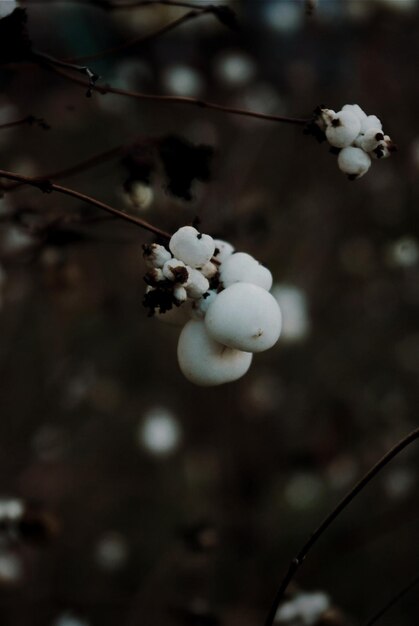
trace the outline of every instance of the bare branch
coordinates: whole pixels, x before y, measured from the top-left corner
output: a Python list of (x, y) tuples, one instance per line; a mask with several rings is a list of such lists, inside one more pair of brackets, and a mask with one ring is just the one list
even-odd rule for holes
[(22, 125), (32, 125), (36, 124), (40, 127), (46, 130), (50, 128), (48, 124), (42, 118), (38, 118), (32, 115), (30, 115), (23, 118), (16, 120), (12, 122), (5, 123), (0, 125), (0, 130), (6, 129)]
[(97, 207), (117, 217), (128, 221), (165, 239), (169, 239), (171, 235), (146, 221), (140, 218), (133, 216), (87, 195), (72, 189), (58, 185), (48, 180), (34, 177), (25, 176), (12, 172), (0, 170), (0, 178), (4, 178), (35, 187), (46, 193), (54, 191), (73, 197)]
[(103, 94), (111, 93), (139, 100), (145, 100), (164, 103), (179, 104), (214, 110), (221, 112), (230, 114), (250, 117), (266, 121), (271, 121), (296, 125), (306, 125), (310, 119), (293, 118), (282, 116), (259, 113), (254, 111), (226, 106), (190, 97), (152, 94), (147, 94), (140, 92), (136, 92), (114, 87), (110, 85), (101, 86), (96, 84), (92, 86), (86, 81), (80, 78), (70, 75), (66, 72), (55, 66), (50, 66), (48, 69), (52, 72), (74, 83), (98, 93)]
[(265, 622), (265, 626), (272, 626), (277, 610), (286, 590), (304, 561), (309, 552), (328, 528), (342, 512), (382, 469), (388, 464), (401, 452), (409, 445), (419, 438), (419, 428), (417, 428), (401, 440), (374, 465), (345, 496), (312, 534), (297, 554), (292, 560), (286, 574), (281, 582), (272, 605)]
[(404, 587), (388, 602), (364, 625), (367, 626), (373, 626), (373, 624), (377, 623), (382, 616), (386, 613), (404, 597), (409, 592), (417, 585), (419, 584), (419, 576), (416, 576), (409, 584)]

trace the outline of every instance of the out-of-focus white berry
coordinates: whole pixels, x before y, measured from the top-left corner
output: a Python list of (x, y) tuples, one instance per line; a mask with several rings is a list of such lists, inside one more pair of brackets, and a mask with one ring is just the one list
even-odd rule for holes
[(189, 276), (188, 282), (185, 284), (188, 295), (192, 298), (200, 298), (209, 288), (209, 281), (200, 271), (193, 268), (188, 268)]
[(204, 321), (190, 320), (185, 326), (180, 334), (177, 352), (179, 365), (182, 372), (189, 381), (200, 386), (214, 386), (237, 380), (247, 372), (253, 359), (251, 353), (229, 348), (215, 341), (209, 336)]
[(360, 178), (367, 172), (371, 164), (371, 160), (367, 153), (360, 148), (350, 146), (341, 150), (338, 156), (338, 165), (340, 170), (352, 178)]
[(0, 2), (0, 19), (5, 17), (12, 13), (18, 6), (18, 2), (15, 0), (4, 0)]
[(368, 130), (373, 128), (382, 130), (382, 124), (380, 120), (377, 116), (373, 115), (370, 115), (361, 121), (361, 132), (365, 133)]
[(291, 599), (283, 603), (279, 608), (275, 617), (275, 621), (286, 624), (297, 622), (305, 626), (314, 626), (322, 615), (330, 608), (330, 600), (328, 596), (322, 592), (314, 592), (308, 593), (304, 592), (300, 592)]
[(208, 262), (200, 268), (201, 273), (208, 279), (212, 278), (217, 273), (218, 269), (218, 268), (214, 263), (210, 262)]
[(151, 186), (139, 181), (135, 181), (131, 186), (129, 190), (124, 193), (125, 202), (130, 206), (140, 210), (146, 210), (150, 207), (152, 203), (154, 198), (154, 194), (153, 189)]
[(233, 246), (228, 242), (218, 239), (214, 239), (215, 246), (215, 250), (213, 256), (220, 263), (224, 262), (227, 258), (233, 254), (235, 250)]
[(170, 252), (163, 246), (159, 244), (154, 243), (144, 247), (143, 257), (147, 266), (151, 268), (162, 268), (166, 262), (172, 258)]
[(190, 277), (190, 270), (186, 267), (185, 263), (177, 258), (171, 258), (164, 264), (163, 269), (163, 273), (166, 278), (175, 282), (182, 285), (187, 283)]
[(215, 299), (217, 296), (217, 292), (214, 290), (210, 290), (204, 293), (202, 297), (194, 301), (192, 307), (192, 317), (195, 319), (203, 319), (210, 305)]
[(358, 104), (347, 104), (342, 107), (342, 111), (348, 111), (356, 115), (361, 122), (367, 118), (367, 115)]
[(194, 268), (199, 268), (209, 262), (213, 255), (215, 247), (214, 240), (208, 235), (199, 233), (199, 231), (193, 227), (189, 226), (184, 226), (174, 233), (170, 240), (169, 247), (173, 255), (177, 258), (181, 259), (186, 264)]
[(369, 152), (371, 158), (378, 159), (388, 158), (397, 148), (388, 135), (384, 135), (383, 140), (379, 142), (379, 143), (373, 150)]
[(173, 292), (174, 297), (178, 302), (182, 303), (186, 301), (187, 299), (187, 294), (186, 290), (183, 286), (177, 285), (176, 285)]
[(354, 112), (341, 110), (343, 111), (338, 112), (327, 127), (325, 132), (328, 141), (333, 147), (342, 148), (349, 146), (357, 137), (361, 130), (361, 122)]
[(268, 291), (272, 285), (272, 276), (271, 272), (250, 255), (246, 253), (239, 252), (231, 255), (220, 265), (220, 279), (225, 288), (233, 284), (239, 282), (243, 282), (252, 283), (259, 286)]
[(232, 285), (219, 293), (209, 307), (205, 317), (205, 322), (209, 335), (215, 340), (229, 347), (252, 352), (260, 352), (268, 349), (274, 345), (279, 337), (281, 329), (281, 313), (275, 298), (263, 288), (251, 283), (240, 282)]

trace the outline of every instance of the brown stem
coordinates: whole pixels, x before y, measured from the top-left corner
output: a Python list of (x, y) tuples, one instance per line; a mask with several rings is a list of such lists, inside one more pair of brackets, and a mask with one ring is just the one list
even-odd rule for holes
[(148, 43), (166, 33), (191, 20), (205, 14), (209, 13), (208, 7), (198, 10), (192, 10), (181, 17), (176, 19), (153, 32), (146, 35), (133, 38), (117, 46), (112, 47), (93, 54), (67, 59), (68, 62), (73, 63), (82, 63), (94, 61), (112, 55), (117, 54), (122, 51)]
[[(183, 8), (196, 9), (200, 7), (195, 3), (181, 0), (141, 0), (133, 1), (113, 2), (110, 0), (70, 0), (75, 4), (80, 4), (90, 6), (108, 11), (119, 10), (135, 9), (157, 5), (173, 6)], [(68, 1), (66, 0), (20, 0), (22, 4), (49, 4), (58, 4), (62, 1)]]
[[(136, 144), (127, 144), (125, 145), (121, 145), (94, 155), (72, 166), (42, 175), (36, 177), (38, 181), (42, 180), (47, 181), (52, 179), (57, 180), (69, 177), (80, 172), (85, 171), (122, 154), (132, 146)], [(26, 183), (16, 182), (9, 185), (2, 185), (1, 188), (4, 192), (9, 192), (21, 188)]]
[(103, 94), (111, 93), (136, 99), (167, 103), (188, 105), (237, 115), (250, 117), (262, 120), (286, 123), (297, 125), (306, 125), (309, 120), (307, 119), (292, 118), (281, 116), (258, 113), (253, 111), (220, 105), (212, 102), (205, 101), (190, 97), (152, 94), (148, 94), (126, 90), (108, 85), (102, 86), (96, 84), (92, 86), (86, 81), (75, 76), (70, 75), (59, 68), (51, 65), (48, 69), (52, 72), (74, 83), (98, 93)]
[(72, 189), (64, 187), (47, 180), (34, 177), (25, 176), (12, 172), (0, 170), (0, 178), (4, 178), (32, 186), (37, 188), (44, 192), (48, 193), (54, 191), (76, 198), (108, 212), (115, 216), (130, 222), (157, 235), (166, 239), (170, 239), (171, 235), (140, 218), (128, 214), (87, 195)]
[(37, 124), (43, 128), (48, 130), (49, 126), (46, 123), (42, 118), (37, 118), (34, 116), (30, 115), (23, 118), (16, 120), (12, 122), (5, 123), (0, 125), (0, 130), (14, 127), (22, 125), (30, 125)]
[(326, 517), (318, 527), (312, 534), (290, 563), (288, 570), (281, 582), (265, 622), (265, 626), (272, 626), (279, 605), (283, 598), (284, 594), (290, 583), (303, 563), (307, 555), (323, 534), (340, 514), (369, 483), (374, 477), (404, 449), (413, 442), (419, 438), (419, 428), (417, 428), (400, 441), (377, 462), (359, 481), (344, 497), (333, 510)]

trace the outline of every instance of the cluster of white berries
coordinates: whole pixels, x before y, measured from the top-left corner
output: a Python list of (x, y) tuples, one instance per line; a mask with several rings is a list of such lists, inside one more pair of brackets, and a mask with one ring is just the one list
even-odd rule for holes
[(143, 304), (160, 320), (183, 326), (179, 339), (177, 352), (180, 369), (188, 380), (198, 385), (213, 386), (237, 380), (248, 371), (254, 353), (266, 350), (273, 346), (279, 338), (281, 327), (281, 313), (276, 300), (269, 292), (272, 285), (272, 274), (249, 254), (235, 251), (229, 243), (201, 233), (195, 227), (183, 226), (170, 238), (169, 249), (159, 244), (152, 244), (144, 247), (144, 259), (149, 269), (144, 278), (148, 285)]
[(370, 168), (372, 159), (380, 159), (389, 157), (397, 148), (388, 135), (384, 134), (381, 121), (374, 115), (368, 115), (356, 104), (345, 104), (338, 113), (330, 109), (320, 108), (317, 112), (316, 123), (324, 133), (327, 140), (332, 147), (338, 154), (338, 168), (352, 180), (362, 177)]

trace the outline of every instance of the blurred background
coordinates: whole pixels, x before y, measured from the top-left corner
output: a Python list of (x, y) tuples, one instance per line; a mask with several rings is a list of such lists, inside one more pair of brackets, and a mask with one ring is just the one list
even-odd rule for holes
[[(238, 0), (214, 3), (234, 10), (240, 29), (229, 28), (212, 14), (204, 14), (144, 43), (88, 61), (103, 83), (139, 92), (190, 96), (265, 113), (307, 118), (320, 103), (336, 110), (353, 102), (380, 118), (400, 151), (389, 160), (375, 162), (363, 179), (350, 183), (337, 168), (336, 157), (297, 127), (187, 106), (94, 93), (34, 64), (3, 63), (0, 73), (0, 125), (30, 115), (45, 119), (51, 129), (25, 125), (0, 130), (1, 168), (27, 175), (49, 175), (116, 148), (115, 154), (65, 177), (63, 184), (139, 216), (170, 232), (198, 217), (203, 231), (227, 240), (266, 264), (274, 274), (273, 292), (284, 313), (284, 334), (274, 349), (256, 356), (249, 372), (241, 381), (217, 388), (196, 388), (181, 376), (176, 359), (177, 328), (149, 318), (141, 303), (144, 291), (142, 245), (154, 240), (147, 232), (67, 197), (19, 187), (3, 194), (0, 205), (0, 623), (5, 626), (117, 626), (124, 625), (260, 626), (288, 563), (317, 524), (351, 486), (387, 449), (417, 424), (419, 365), (419, 158), (418, 3), (414, 0)], [(307, 626), (363, 624), (417, 573), (419, 533), (418, 477), (419, 451), (414, 445), (389, 466), (347, 510), (313, 550), (277, 616), (278, 625)], [(162, 5), (105, 11), (93, 2), (26, 1), (29, 35), (35, 48), (63, 60), (94, 54), (156, 31), (190, 10)], [(191, 176), (189, 192), (176, 195), (152, 146), (173, 135), (182, 140), (194, 163), (193, 146), (207, 146), (204, 174)], [(383, 625), (410, 626), (418, 622), (419, 597), (416, 588), (379, 621)], [(3, 16), (17, 3), (0, 0)]]

